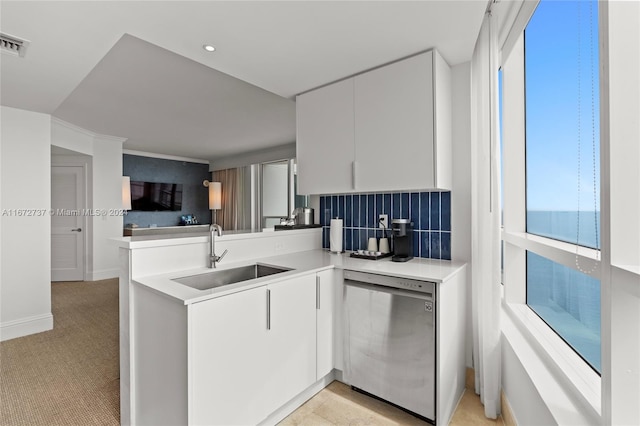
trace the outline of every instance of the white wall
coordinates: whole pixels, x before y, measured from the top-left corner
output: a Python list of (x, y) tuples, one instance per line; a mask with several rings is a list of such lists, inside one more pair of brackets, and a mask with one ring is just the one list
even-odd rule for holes
[(117, 277), (119, 273), (119, 266), (118, 251), (108, 243), (108, 239), (122, 236), (123, 218), (116, 213), (121, 208), (122, 146), (125, 139), (99, 135), (57, 119), (52, 119), (52, 145), (91, 156), (91, 173), (87, 180), (88, 196), (88, 203), (87, 208), (93, 211), (106, 211), (107, 215), (95, 215), (88, 218), (88, 227), (85, 280), (92, 281)]
[(94, 140), (93, 169), (93, 209), (106, 211), (107, 215), (93, 216), (93, 273), (89, 280), (97, 280), (117, 277), (119, 273), (119, 258), (118, 249), (109, 243), (109, 239), (122, 236), (123, 228), (123, 217), (115, 213), (122, 208), (122, 142), (108, 137), (97, 136)]
[(616, 24), (609, 27), (608, 36), (610, 78), (608, 84), (609, 99), (610, 143), (609, 147), (610, 163), (610, 183), (609, 193), (611, 200), (611, 262), (615, 265), (640, 267), (640, 222), (638, 218), (640, 213), (640, 169), (638, 165), (640, 161), (640, 50), (640, 2), (612, 2), (608, 5), (610, 22)]
[(266, 162), (291, 159), (296, 157), (296, 149), (295, 142), (288, 144), (255, 151), (239, 155), (220, 158), (210, 160), (210, 171), (222, 170), (226, 169), (246, 166)]
[[(451, 193), (451, 221), (452, 237), (451, 246), (452, 260), (468, 262), (470, 272), (471, 252), (471, 116), (471, 66), (468, 62), (452, 67), (452, 140), (453, 162), (453, 185)], [(466, 338), (467, 343), (465, 356), (467, 366), (472, 368), (472, 338), (471, 315), (467, 315)], [(471, 312), (471, 273), (467, 275), (467, 312)]]
[(557, 423), (539, 394), (522, 364), (507, 339), (503, 337), (501, 348), (501, 358), (502, 366), (501, 370), (503, 391), (508, 398), (511, 409), (516, 421), (519, 426), (555, 425)]
[[(51, 310), (50, 263), (51, 254), (50, 233), (50, 164), (51, 116), (2, 106), (1, 111), (0, 155), (1, 169), (0, 203), (2, 210), (1, 222), (0, 279), (0, 341), (51, 329), (53, 325)], [(26, 209), (41, 215), (37, 216), (14, 216), (10, 209)]]
[(52, 131), (51, 144), (69, 150), (77, 152), (77, 153), (92, 156), (93, 154), (93, 139), (95, 135), (91, 132), (58, 119), (52, 117)]
[(640, 325), (640, 173), (638, 167), (640, 160), (640, 27), (640, 2), (611, 1), (600, 3), (600, 23), (604, 33), (602, 54), (602, 73), (604, 94), (601, 98), (601, 110), (604, 118), (601, 122), (602, 193), (603, 263), (601, 300), (602, 326), (602, 400), (603, 424), (640, 424)]

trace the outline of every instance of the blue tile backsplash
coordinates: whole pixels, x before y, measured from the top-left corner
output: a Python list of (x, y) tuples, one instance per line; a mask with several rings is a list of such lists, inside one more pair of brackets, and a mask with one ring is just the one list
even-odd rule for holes
[[(343, 219), (343, 248), (348, 251), (367, 248), (368, 237), (382, 238), (384, 231), (377, 226), (379, 214), (389, 214), (389, 227), (393, 219), (411, 219), (414, 225), (414, 257), (441, 259), (451, 260), (451, 192), (428, 192), (412, 193), (395, 193), (328, 195), (320, 197), (320, 223), (323, 227), (323, 248), (329, 248), (329, 232), (330, 220), (337, 217)], [(391, 237), (390, 229), (386, 236)]]

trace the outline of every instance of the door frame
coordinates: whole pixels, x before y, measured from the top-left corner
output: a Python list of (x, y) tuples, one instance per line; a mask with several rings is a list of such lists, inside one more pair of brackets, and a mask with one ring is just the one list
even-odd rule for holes
[[(92, 200), (92, 182), (91, 175), (92, 157), (87, 155), (78, 153), (78, 155), (65, 155), (51, 154), (51, 166), (62, 167), (82, 167), (83, 180), (84, 186), (84, 204), (83, 209), (88, 210), (93, 205)], [(83, 235), (84, 249), (82, 259), (83, 263), (82, 268), (82, 280), (86, 281), (89, 274), (89, 268), (92, 250), (91, 251), (93, 236), (93, 224), (87, 215), (82, 215), (82, 223)]]

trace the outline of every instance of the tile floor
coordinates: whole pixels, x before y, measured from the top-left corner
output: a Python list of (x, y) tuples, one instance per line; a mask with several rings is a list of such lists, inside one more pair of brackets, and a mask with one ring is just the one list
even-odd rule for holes
[[(356, 426), (363, 425), (379, 426), (404, 425), (429, 425), (429, 424), (397, 408), (378, 400), (354, 391), (346, 385), (338, 381), (334, 381), (286, 418), (278, 425), (283, 426), (309, 426), (342, 425)], [(494, 425), (503, 426), (502, 417), (495, 420), (485, 418), (479, 397), (471, 390), (467, 388), (455, 412), (450, 425), (458, 426), (467, 425)]]

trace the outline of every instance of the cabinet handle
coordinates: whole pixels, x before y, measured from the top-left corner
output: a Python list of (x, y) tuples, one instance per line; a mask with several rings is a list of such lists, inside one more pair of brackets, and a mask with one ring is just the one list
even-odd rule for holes
[(270, 330), (271, 328), (271, 321), (270, 317), (271, 312), (270, 301), (271, 297), (270, 296), (270, 291), (271, 290), (267, 289), (267, 330)]
[(316, 309), (319, 310), (320, 308), (320, 277), (318, 276), (316, 276)]

